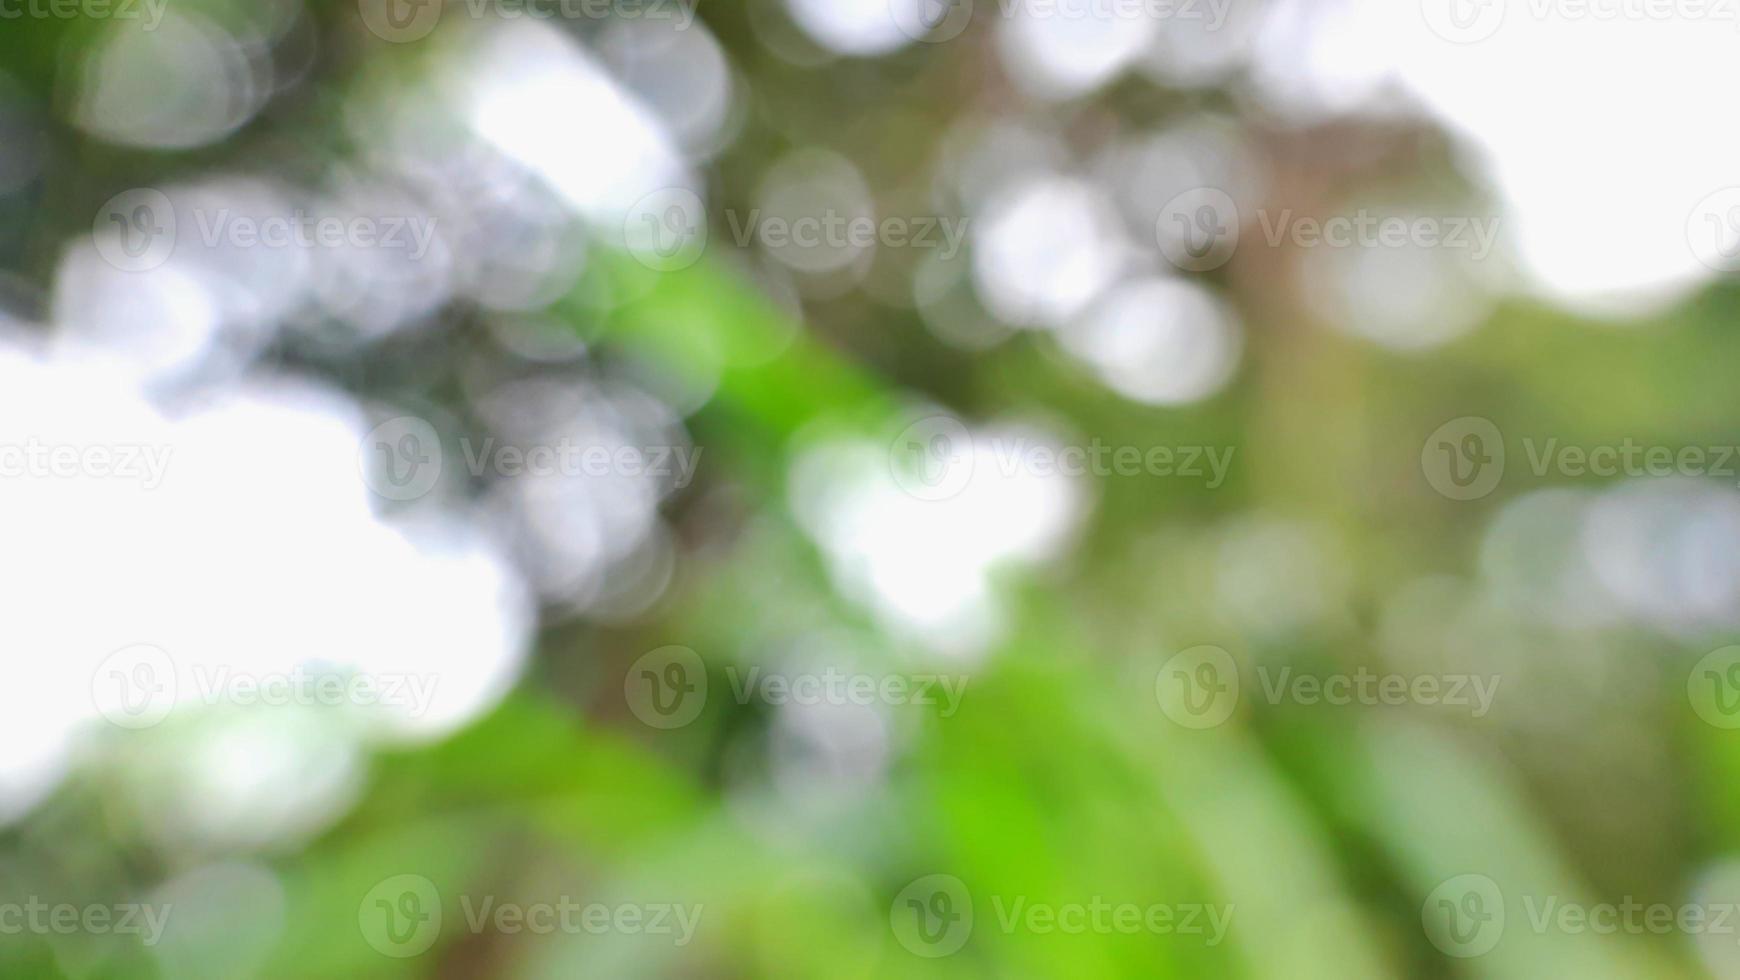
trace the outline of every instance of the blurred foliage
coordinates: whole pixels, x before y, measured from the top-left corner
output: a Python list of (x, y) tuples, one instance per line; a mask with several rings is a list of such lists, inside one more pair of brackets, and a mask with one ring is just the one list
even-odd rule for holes
[[(1170, 653), (1202, 642), (1319, 672), (1383, 663), (1378, 619), (1398, 583), (1477, 571), (1482, 533), (1505, 498), (1464, 505), (1435, 496), (1420, 478), (1418, 446), (1446, 418), (1465, 414), (1587, 445), (1634, 437), (1676, 446), (1736, 443), (1734, 292), (1722, 288), (1654, 323), (1597, 326), (1520, 300), (1503, 305), (1480, 330), (1422, 358), (1392, 354), (1311, 323), (1283, 284), (1217, 274), (1246, 328), (1245, 362), (1227, 391), (1193, 408), (1143, 408), (1106, 391), (1034, 333), (977, 354), (944, 345), (911, 312), (855, 296), (807, 307), (802, 326), (725, 260), (659, 275), (599, 248), (583, 290), (605, 279), (634, 299), (602, 314), (582, 290), (556, 308), (603, 360), (648, 361), (680, 377), (702, 348), (726, 364), (716, 395), (687, 424), (708, 455), (704, 480), (672, 513), (686, 552), (674, 589), (649, 615), (624, 626), (571, 620), (545, 629), (528, 674), (499, 709), (446, 742), (375, 758), (360, 804), (307, 845), (262, 856), (284, 885), (283, 933), (251, 951), (246, 933), (204, 936), (213, 963), (234, 954), (260, 977), (1001, 976), (1101, 977), (1673, 976), (1694, 971), (1690, 947), (1664, 937), (1512, 935), (1491, 955), (1453, 964), (1420, 931), (1420, 903), (1439, 881), (1468, 871), (1502, 872), (1517, 889), (1585, 901), (1674, 900), (1703, 866), (1740, 846), (1740, 744), (1683, 709), (1683, 675), (1693, 656), (1732, 637), (1674, 643), (1638, 629), (1571, 635), (1522, 622), (1494, 657), (1531, 656), (1537, 666), (1504, 677), (1512, 698), (1549, 697), (1581, 721), (1541, 732), (1511, 717), (1484, 725), (1414, 710), (1250, 705), (1231, 726), (1193, 732), (1169, 723), (1153, 699), (1153, 673)], [(714, 690), (727, 690), (726, 666), (762, 664), (775, 641), (815, 625), (847, 630), (895, 671), (911, 653), (837, 592), (783, 497), (794, 448), (833, 432), (882, 439), (899, 408), (923, 397), (972, 418), (1036, 413), (1118, 445), (1234, 445), (1239, 455), (1229, 483), (1211, 492), (1185, 482), (1101, 480), (1089, 522), (1065, 562), (1009, 579), (1009, 637), (979, 666), (958, 715), (904, 708), (885, 780), (865, 794), (800, 806), (769, 787), (769, 707), (713, 698), (697, 723), (665, 733), (638, 724), (622, 702), (623, 677), (640, 653), (673, 642), (702, 652)], [(57, 250), (115, 190), (214, 167), (270, 167), (278, 148), (298, 143), (293, 163), (350, 152), (330, 121), (371, 73), (412, 69), (422, 49), (336, 41), (319, 50), (310, 79), (229, 140), (191, 152), (155, 153), (106, 147), (57, 121), (68, 47), (86, 42), (83, 24), (46, 22), (0, 28), (0, 62), (36, 103), (54, 165), (29, 192), (0, 199), (0, 259), (26, 295), (51, 274)], [(738, 7), (703, 5), (701, 13), (758, 99), (744, 133), (708, 171), (715, 196), (742, 205), (767, 162), (798, 142), (825, 142), (888, 184), (930, 158), (968, 92), (991, 84), (978, 41), (799, 69), (764, 50)], [(479, 895), (703, 904), (699, 936), (684, 949), (648, 937), (447, 932), (429, 953), (399, 961), (374, 951), (357, 928), (358, 901), (378, 880), (412, 872), (449, 897)], [(87, 770), (0, 840), (0, 897), (135, 894), (171, 872), (105, 789), (123, 754)], [(1310, 522), (1338, 541), (1346, 594), (1338, 613), (1275, 635), (1248, 630), (1215, 610), (1214, 583), (1223, 533), (1254, 513)], [(1229, 941), (1218, 947), (1162, 935), (1043, 935), (993, 928), (991, 897), (1233, 904)], [(411, 391), (435, 404), (455, 401), (453, 374), (478, 328), (461, 310), (436, 330), (312, 368), (365, 395)], [(910, 955), (888, 930), (889, 905), (908, 881), (940, 871), (972, 884), (981, 924), (960, 954), (931, 961)], [(0, 937), (0, 976), (84, 978), (176, 976), (148, 951), (121, 942), (23, 935)], [(1173, 93), (1131, 82), (1067, 109), (1068, 134), (1144, 124), (1222, 102), (1224, 93)], [(355, 38), (354, 8), (336, 1), (310, 6), (321, 37)], [(1598, 662), (1604, 682), (1559, 684), (1584, 662)], [(798, 338), (770, 361), (758, 356), (791, 330)]]

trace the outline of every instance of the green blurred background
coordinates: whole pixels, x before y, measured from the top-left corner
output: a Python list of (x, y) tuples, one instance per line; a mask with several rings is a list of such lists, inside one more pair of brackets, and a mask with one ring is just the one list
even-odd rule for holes
[[(1538, 22), (1447, 48), (1409, 4), (1407, 38), (1347, 31), (1361, 4), (1044, 5), (812, 0), (522, 6), (167, 0), (159, 10), (15, 4), (0, 25), (0, 320), (0, 442), (165, 440), (178, 448), (160, 495), (0, 478), (0, 631), (12, 671), (0, 779), (0, 975), (23, 977), (1650, 977), (1740, 975), (1739, 865), (1733, 863), (1740, 692), (1726, 648), (1740, 627), (1740, 498), (1735, 498), (1734, 292), (1720, 281), (1740, 225), (1712, 204), (1715, 261), (1697, 239), (1704, 164), (1728, 165), (1703, 137), (1662, 147), (1649, 117), (1717, 119), (1720, 89), (1633, 78), (1635, 104), (1570, 92), (1618, 57), (1584, 22), (1557, 25), (1586, 58), (1550, 96), (1523, 81), (1557, 52)], [(130, 643), (244, 671), (423, 672), (463, 698), (437, 725), (382, 726), (355, 705), (186, 704), (142, 727), (104, 721), (105, 656)], [(266, 248), (204, 236), (214, 221), (299, 209), (315, 217), (432, 220), (437, 248), (410, 261), (363, 246)], [(691, 480), (465, 469), (478, 446), (565, 440), (696, 453)], [(1335, 247), (1264, 233), (1278, 222), (1356, 214), (1497, 223), (1490, 254), (1410, 239)], [(739, 230), (824, 213), (957, 225), (965, 243), (780, 244)], [(1276, 680), (1360, 675), (1497, 684), (1483, 711), (1441, 696), (1331, 705)], [(1100, 445), (1226, 458), (1224, 480), (1174, 471), (1055, 473), (1028, 450)], [(320, 397), (281, 403), (339, 428), (342, 457), (294, 448), (269, 417), (223, 415), (232, 396), (277, 398), (288, 378)], [(1606, 475), (1534, 460), (1551, 446), (1710, 448), (1704, 463)], [(162, 935), (143, 936), (27, 918), (33, 904), (164, 909)], [(173, 202), (174, 257), (152, 263), (123, 248), (142, 188)], [(1558, 211), (1524, 167), (1557, 141), (1591, 161), (1561, 179), (1609, 191)], [(611, 924), (531, 930), (479, 910), (604, 906)], [(1652, 21), (1637, 45), (1705, 66), (1712, 23), (1674, 33)], [(1238, 243), (1194, 264), (1170, 231), (1243, 226)], [(408, 574), (458, 556), (492, 571), (443, 592)], [(396, 565), (353, 541), (439, 520)], [(797, 704), (777, 684), (838, 674), (874, 685)], [(1593, 930), (1542, 909), (1666, 905)], [(411, 493), (376, 470), (442, 456), (440, 481)], [(1496, 452), (1503, 474), (1469, 492), (1443, 470)], [(1603, 148), (1648, 143), (1657, 171), (1626, 170)], [(1417, 70), (1348, 78), (1379, 55)], [(692, 936), (649, 924), (693, 913)], [(428, 546), (464, 531), (474, 550)]]

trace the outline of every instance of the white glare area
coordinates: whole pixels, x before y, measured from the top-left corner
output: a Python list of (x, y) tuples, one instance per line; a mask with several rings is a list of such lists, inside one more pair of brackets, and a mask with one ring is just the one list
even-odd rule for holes
[(810, 148), (790, 153), (771, 166), (758, 185), (754, 218), (740, 215), (737, 224), (758, 220), (760, 228), (790, 229), (790, 235), (762, 243), (773, 259), (794, 270), (810, 273), (835, 272), (854, 265), (875, 247), (861, 244), (845, 231), (851, 222), (876, 219), (869, 186), (850, 160), (829, 151)]
[(52, 315), (64, 327), (55, 340), (69, 353), (82, 350), (136, 374), (139, 381), (153, 380), (185, 371), (203, 361), (220, 325), (220, 303), (198, 271), (172, 262), (145, 276), (123, 271), (106, 262), (94, 244), (80, 239), (63, 254), (55, 279)]
[(1228, 381), (1239, 363), (1243, 334), (1232, 312), (1207, 288), (1185, 280), (1156, 277), (1121, 283), (1058, 334), (1063, 347), (1094, 370), (1109, 388), (1132, 400), (1155, 405), (1180, 405), (1199, 401), (1217, 393)]
[(629, 615), (661, 596), (674, 566), (674, 551), (658, 514), (659, 503), (692, 477), (701, 462), (675, 414), (660, 400), (628, 384), (527, 379), (505, 384), (479, 398), (477, 407), (505, 447), (549, 447), (570, 454), (538, 469), (494, 468), (490, 498), (495, 515), (523, 567), (529, 569), (539, 593), (549, 603), (576, 612)]
[(1599, 580), (1619, 607), (1634, 618), (1670, 634), (1699, 635), (1711, 629), (1730, 629), (1740, 624), (1740, 501), (1732, 488), (1685, 479), (1650, 479), (1623, 483), (1592, 505), (1581, 538)]
[(837, 53), (855, 56), (871, 56), (885, 54), (911, 43), (914, 39), (903, 31), (895, 9), (896, 4), (912, 7), (935, 0), (784, 0), (793, 20), (812, 40)]
[(991, 200), (978, 218), (974, 252), (974, 280), (986, 309), (1017, 326), (1057, 326), (1076, 315), (1107, 287), (1124, 266), (1129, 248), (1120, 233), (1118, 215), (1096, 185), (1080, 179), (1052, 176), (1016, 183)]
[(73, 122), (88, 133), (111, 142), (160, 149), (185, 149), (213, 142), (235, 131), (261, 108), (272, 91), (271, 66), (259, 49), (251, 50), (216, 23), (194, 14), (171, 10), (150, 30), (139, 19), (111, 18), (103, 21), (106, 33), (81, 66), (77, 100), (73, 107)]
[(1024, 465), (1025, 450), (1057, 444), (1042, 433), (1009, 427), (974, 433), (971, 458), (956, 461), (970, 468), (962, 490), (944, 500), (921, 499), (908, 493), (893, 477), (890, 447), (864, 442), (833, 443), (805, 452), (791, 469), (788, 493), (799, 522), (827, 555), (833, 577), (844, 593), (874, 610), (885, 627), (937, 651), (965, 657), (981, 653), (1003, 634), (1005, 611), (993, 588), (993, 575), (1001, 566), (1032, 566), (1059, 554), (1083, 507), (1082, 491), (1070, 477)]
[(709, 158), (721, 145), (732, 109), (733, 83), (729, 62), (715, 37), (698, 21), (683, 28), (671, 21), (633, 20), (614, 22), (597, 43), (598, 54), (613, 76), (659, 117), (693, 160)]
[(176, 876), (153, 891), (149, 901), (170, 910), (161, 939), (151, 951), (163, 975), (186, 980), (224, 980), (258, 975), (284, 934), (287, 897), (274, 871), (260, 863), (234, 861), (200, 866)]
[(693, 184), (682, 157), (656, 116), (617, 84), (590, 54), (548, 24), (514, 20), (479, 30), (480, 37), (448, 81), (461, 91), (470, 125), (486, 140), (548, 182), (580, 213), (605, 226), (618, 225), (635, 203), (654, 191)]
[(1216, 604), (1224, 618), (1263, 637), (1278, 638), (1345, 617), (1349, 580), (1346, 555), (1329, 529), (1316, 525), (1267, 515), (1237, 521), (1222, 533), (1214, 570)]
[[(1267, 51), (1266, 71), (1282, 80), (1272, 91), (1342, 90), (1350, 76), (1368, 79), (1375, 59), (1384, 77), (1408, 91), (1479, 151), (1480, 162), (1508, 205), (1506, 228), (1534, 290), (1580, 310), (1623, 315), (1644, 312), (1685, 294), (1712, 274), (1693, 253), (1687, 230), (1704, 198), (1736, 183), (1732, 163), (1740, 154), (1740, 131), (1722, 124), (1740, 67), (1733, 57), (1733, 24), (1718, 17), (1567, 17), (1570, 5), (1537, 13), (1509, 4), (1488, 36), (1458, 44), (1434, 33), (1416, 3), (1309, 3), (1313, 28), (1280, 33)], [(1350, 99), (1329, 99), (1344, 108)]]
[(1087, 94), (1116, 77), (1151, 45), (1159, 30), (1160, 20), (1141, 5), (1104, 3), (1099, 0), (995, 0), (1004, 13), (998, 38), (1007, 73), (1016, 84), (1034, 95), (1051, 99), (1065, 99)]
[[(1382, 0), (1271, 0), (1252, 43), (1250, 75), (1256, 94), (1280, 116), (1304, 123), (1355, 111), (1379, 111), (1387, 107), (1380, 102), (1392, 53), (1377, 49), (1384, 39), (1373, 35), (1370, 13)], [(1420, 2), (1389, 3), (1396, 13), (1422, 22)]]
[(1396, 350), (1408, 351), (1435, 348), (1465, 335), (1479, 325), (1491, 311), (1494, 300), (1468, 265), (1474, 262), (1464, 250), (1433, 247), (1413, 243), (1394, 247), (1313, 248), (1294, 250), (1300, 263), (1303, 302), (1315, 315), (1334, 328)]
[[(175, 669), (175, 683), (152, 687), (176, 708), (165, 725), (201, 713), (215, 677), (282, 676), (300, 669), (351, 675), (424, 677), (428, 698), (407, 698), (347, 713), (349, 738), (362, 742), (436, 737), (454, 730), (493, 705), (516, 678), (529, 643), (533, 615), (529, 599), (504, 557), (457, 519), (432, 513), (392, 524), (376, 516), (356, 465), (367, 422), (346, 397), (309, 385), (258, 380), (210, 395), (171, 417), (144, 398), (135, 372), (64, 346), (47, 358), (9, 345), (0, 349), (0, 445), (90, 447), (136, 453), (131, 477), (81, 467), (79, 474), (0, 479), (0, 532), (9, 560), (0, 565), (0, 587), (15, 605), (0, 627), (0, 644), (19, 677), (0, 693), (0, 815), (15, 816), (65, 773), (65, 749), (75, 732), (120, 733), (97, 709), (102, 682), (100, 666), (111, 653), (143, 643), (162, 649)], [(245, 797), (260, 756), (244, 753), (212, 758), (190, 753), (169, 760), (202, 785), (229, 785)], [(268, 794), (293, 798), (306, 788), (293, 781), (273, 781)], [(298, 750), (289, 745), (274, 757), (294, 766)], [(303, 735), (286, 726), (281, 737), (294, 742)]]

